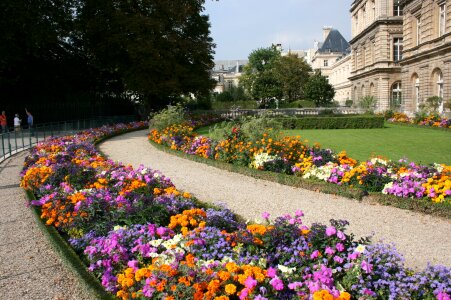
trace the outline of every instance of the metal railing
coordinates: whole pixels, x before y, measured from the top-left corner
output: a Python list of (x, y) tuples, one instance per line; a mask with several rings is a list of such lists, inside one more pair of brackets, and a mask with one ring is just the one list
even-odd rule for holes
[(12, 155), (30, 148), (49, 137), (58, 136), (70, 135), (84, 129), (100, 127), (106, 125), (122, 122), (130, 122), (135, 120), (135, 117), (131, 115), (125, 116), (117, 116), (101, 117), (89, 119), (74, 120), (59, 122), (37, 124), (30, 128), (24, 128), (9, 130), (5, 133), (0, 133), (0, 163)]

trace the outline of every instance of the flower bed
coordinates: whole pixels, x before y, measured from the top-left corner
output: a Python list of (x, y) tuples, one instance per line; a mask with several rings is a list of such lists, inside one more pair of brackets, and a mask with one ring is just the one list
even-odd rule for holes
[[(93, 145), (95, 141), (126, 129), (137, 128), (143, 124), (134, 124), (129, 126), (121, 125), (85, 131), (76, 135), (52, 139), (38, 144), (26, 159), (21, 182), (22, 186), (36, 195), (37, 199), (30, 204), (41, 208), (41, 216), (48, 226), (54, 226), (80, 255), (88, 262), (88, 269), (99, 279), (106, 290), (120, 299), (361, 299), (448, 299), (451, 292), (451, 270), (443, 266), (429, 266), (423, 271), (416, 273), (404, 267), (403, 260), (391, 245), (369, 244), (368, 239), (357, 240), (346, 232), (347, 221), (331, 221), (331, 225), (314, 224), (309, 228), (303, 224), (301, 211), (272, 220), (268, 214), (263, 214), (263, 224), (244, 224), (227, 208), (205, 206), (185, 192), (178, 191), (168, 178), (158, 172), (142, 166), (136, 170), (102, 157)], [(203, 149), (198, 155), (207, 155), (209, 149)]]
[(393, 117), (388, 119), (387, 121), (392, 123), (411, 124), (421, 126), (427, 126), (431, 127), (440, 128), (451, 129), (451, 119), (443, 118), (438, 115), (431, 115), (424, 118), (420, 120), (416, 120), (415, 118), (411, 118), (406, 115), (407, 114), (400, 113), (396, 113)]
[(367, 192), (378, 192), (399, 197), (412, 199), (412, 201), (427, 199), (434, 203), (451, 204), (451, 166), (436, 164), (428, 166), (420, 165), (402, 160), (395, 162), (380, 158), (376, 158), (360, 163), (347, 156), (346, 152), (335, 153), (329, 149), (323, 149), (316, 145), (312, 147), (303, 142), (299, 137), (286, 137), (279, 139), (270, 138), (268, 134), (263, 134), (260, 140), (252, 141), (242, 134), (239, 128), (235, 128), (224, 140), (217, 141), (195, 134), (192, 127), (185, 125), (173, 125), (160, 132), (156, 130), (152, 130), (149, 135), (149, 139), (154, 142), (190, 154), (262, 170), (296, 175), (305, 178), (312, 178), (338, 185), (359, 188)]

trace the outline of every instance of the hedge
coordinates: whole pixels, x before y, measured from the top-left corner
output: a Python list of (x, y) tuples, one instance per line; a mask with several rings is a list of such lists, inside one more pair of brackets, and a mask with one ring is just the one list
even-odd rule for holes
[(352, 129), (375, 128), (384, 128), (384, 118), (376, 116), (361, 116), (339, 117), (334, 116), (332, 117), (318, 117), (286, 118), (276, 118), (283, 124), (283, 128), (288, 129)]

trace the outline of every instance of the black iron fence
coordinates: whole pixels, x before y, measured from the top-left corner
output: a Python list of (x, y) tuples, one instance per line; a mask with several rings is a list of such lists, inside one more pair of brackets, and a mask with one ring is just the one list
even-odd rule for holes
[(135, 120), (135, 115), (127, 115), (125, 116), (114, 116), (86, 119), (47, 123), (37, 124), (31, 128), (27, 127), (23, 128), (11, 128), (5, 132), (0, 134), (0, 163), (12, 155), (24, 150), (28, 149), (49, 137), (54, 136), (60, 136), (73, 134), (81, 130), (92, 128), (100, 127), (104, 125), (113, 124), (121, 122), (130, 122)]

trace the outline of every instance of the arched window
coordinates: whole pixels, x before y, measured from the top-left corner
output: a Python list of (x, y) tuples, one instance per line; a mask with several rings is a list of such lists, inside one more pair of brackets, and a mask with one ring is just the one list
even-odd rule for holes
[(374, 93), (374, 85), (372, 82), (370, 85), (369, 95), (374, 97), (375, 96)]
[(362, 85), (361, 90), (361, 98), (365, 97), (366, 95), (365, 91), (365, 87), (366, 86)]
[(421, 101), (420, 100), (420, 80), (417, 74), (414, 74), (413, 78), (414, 88), (414, 97), (416, 105), (416, 109), (417, 111), (419, 110), (419, 106)]
[(438, 96), (442, 99), (441, 103), (439, 107), (439, 113), (443, 113), (443, 109), (444, 103), (443, 98), (444, 100), (444, 87), (443, 76), (442, 72), (440, 72), (437, 77), (437, 96)]
[(391, 101), (390, 105), (391, 109), (399, 109), (402, 103), (402, 93), (401, 82), (396, 82), (392, 85), (391, 96)]

